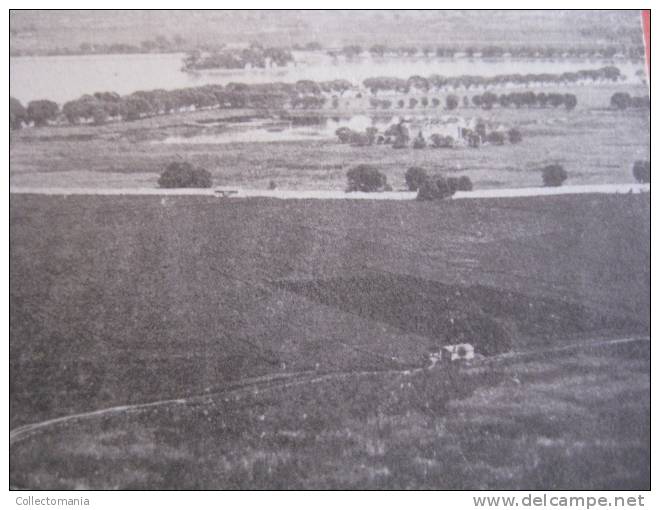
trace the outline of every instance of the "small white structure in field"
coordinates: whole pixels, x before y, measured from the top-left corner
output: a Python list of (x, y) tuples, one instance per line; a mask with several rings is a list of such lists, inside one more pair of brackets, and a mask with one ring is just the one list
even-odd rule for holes
[(430, 353), (429, 357), (431, 364), (429, 368), (435, 367), (439, 362), (450, 363), (458, 361), (465, 361), (474, 359), (475, 355), (474, 348), (471, 344), (467, 343), (459, 344), (443, 346), (439, 352), (434, 352)]
[(474, 348), (471, 344), (467, 343), (462, 343), (464, 344), (459, 344), (443, 346), (441, 351), (442, 355), (442, 359), (448, 361), (462, 361), (474, 359), (475, 354), (474, 352)]
[(238, 190), (228, 189), (219, 188), (215, 188), (214, 193), (217, 196), (222, 197), (224, 198), (229, 197), (234, 194), (238, 194)]

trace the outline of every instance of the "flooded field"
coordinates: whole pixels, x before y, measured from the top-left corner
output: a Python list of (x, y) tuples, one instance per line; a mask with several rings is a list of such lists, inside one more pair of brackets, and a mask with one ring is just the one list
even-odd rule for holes
[(96, 91), (112, 91), (124, 95), (140, 90), (161, 89), (173, 89), (214, 83), (225, 84), (230, 82), (261, 83), (281, 81), (292, 82), (305, 79), (321, 80), (346, 79), (356, 84), (369, 77), (388, 76), (403, 78), (418, 74), (423, 76), (438, 74), (446, 76), (473, 75), (489, 76), (511, 73), (558, 73), (599, 68), (605, 65), (616, 65), (630, 81), (638, 81), (636, 74), (643, 64), (620, 61), (575, 59), (554, 61), (541, 59), (528, 60), (504, 59), (487, 60), (463, 58), (448, 59), (416, 57), (376, 58), (367, 57), (354, 59), (334, 58), (320, 52), (294, 52), (296, 63), (283, 68), (215, 70), (192, 73), (181, 71), (184, 54), (88, 55), (64, 56), (10, 57), (10, 94), (23, 102), (45, 98), (58, 102), (65, 102)]

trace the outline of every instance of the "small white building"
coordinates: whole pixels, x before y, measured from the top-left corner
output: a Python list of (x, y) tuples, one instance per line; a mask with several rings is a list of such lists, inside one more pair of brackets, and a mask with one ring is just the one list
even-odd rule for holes
[(439, 352), (432, 352), (429, 356), (431, 364), (430, 367), (432, 368), (440, 362), (445, 363), (450, 363), (475, 359), (475, 352), (472, 344), (466, 343), (462, 343), (463, 344), (447, 345), (442, 347)]

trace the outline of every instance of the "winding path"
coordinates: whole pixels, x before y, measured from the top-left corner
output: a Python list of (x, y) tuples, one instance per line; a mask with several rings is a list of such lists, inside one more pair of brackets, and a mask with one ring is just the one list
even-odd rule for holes
[[(353, 371), (322, 373), (314, 371), (302, 371), (248, 379), (240, 381), (219, 391), (196, 395), (137, 404), (117, 406), (59, 417), (36, 423), (20, 426), (10, 431), (10, 446), (28, 438), (51, 427), (81, 420), (109, 415), (135, 412), (154, 407), (177, 405), (186, 405), (209, 400), (220, 395), (234, 395), (249, 392), (253, 393), (261, 391), (290, 387), (301, 384), (314, 384), (346, 377), (385, 374), (405, 375), (425, 371), (428, 367), (414, 367), (405, 369), (388, 369), (368, 371)], [(498, 361), (518, 359), (529, 356), (620, 344), (650, 342), (650, 336), (634, 336), (603, 340), (591, 340), (550, 348), (506, 353), (471, 362), (470, 366), (477, 364), (488, 364)]]

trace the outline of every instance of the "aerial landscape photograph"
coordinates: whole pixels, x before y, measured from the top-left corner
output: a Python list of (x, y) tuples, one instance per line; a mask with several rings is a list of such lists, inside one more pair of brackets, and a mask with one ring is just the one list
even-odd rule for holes
[(651, 489), (651, 343), (650, 58), (644, 48), (651, 13), (637, 10), (277, 10), (10, 10), (9, 15), (9, 488), (15, 490), (600, 490), (643, 491)]

